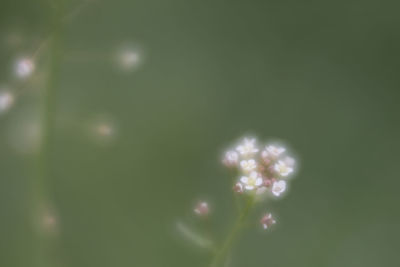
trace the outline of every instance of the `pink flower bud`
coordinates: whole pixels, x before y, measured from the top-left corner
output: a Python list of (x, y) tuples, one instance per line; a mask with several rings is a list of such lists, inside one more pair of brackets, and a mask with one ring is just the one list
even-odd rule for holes
[(264, 229), (268, 229), (271, 226), (276, 223), (275, 219), (273, 218), (271, 213), (268, 213), (264, 215), (260, 221), (260, 222), (262, 225)]

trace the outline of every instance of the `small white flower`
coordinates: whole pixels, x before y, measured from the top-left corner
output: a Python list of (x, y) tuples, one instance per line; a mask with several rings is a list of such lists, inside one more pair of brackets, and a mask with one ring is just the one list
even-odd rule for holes
[(293, 172), (293, 168), (289, 166), (283, 161), (279, 161), (274, 165), (274, 169), (279, 175), (283, 176), (287, 176), (291, 173)]
[(6, 92), (0, 92), (0, 112), (4, 112), (6, 111), (13, 105), (14, 101), (14, 97), (10, 92), (4, 91)]
[(274, 156), (272, 157), (277, 157), (279, 156), (287, 150), (283, 147), (279, 147), (272, 145), (270, 145), (266, 147), (266, 151), (268, 154)]
[(23, 79), (28, 77), (34, 72), (35, 66), (32, 60), (25, 58), (21, 58), (23, 59), (18, 60), (15, 65), (15, 72), (17, 76), (18, 77)]
[(256, 139), (249, 139), (245, 138), (242, 144), (240, 145), (236, 148), (238, 152), (242, 155), (247, 156), (247, 155), (251, 155), (258, 152), (259, 151), (255, 146)]
[(227, 166), (233, 166), (237, 164), (239, 159), (239, 156), (237, 152), (233, 151), (227, 151), (223, 160), (223, 163)]
[(256, 172), (251, 172), (249, 176), (242, 176), (240, 180), (241, 182), (242, 183), (243, 183), (246, 190), (252, 190), (261, 185), (262, 185), (263, 181), (259, 174)]
[(280, 194), (282, 194), (286, 189), (286, 181), (282, 180), (281, 181), (277, 181), (273, 183), (272, 189), (272, 193), (276, 196), (280, 196)]
[(248, 172), (252, 171), (256, 169), (257, 165), (254, 159), (251, 159), (247, 160), (242, 160), (240, 163), (241, 168), (246, 172)]

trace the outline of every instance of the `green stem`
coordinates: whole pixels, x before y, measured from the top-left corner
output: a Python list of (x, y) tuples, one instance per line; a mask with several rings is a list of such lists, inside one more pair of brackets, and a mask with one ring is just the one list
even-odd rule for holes
[(248, 200), (246, 205), (242, 211), (239, 215), (236, 221), (221, 247), (217, 252), (214, 257), (210, 265), (210, 267), (221, 267), (224, 262), (228, 253), (229, 253), (236, 239), (243, 228), (245, 224), (247, 218), (254, 204), (255, 199), (255, 195), (251, 195)]
[(54, 245), (44, 231), (43, 226), (43, 217), (49, 210), (49, 191), (48, 186), (52, 177), (51, 168), (52, 148), (54, 132), (55, 100), (55, 93), (60, 57), (59, 47), (61, 27), (61, 22), (59, 18), (59, 14), (55, 14), (53, 23), (54, 31), (53, 35), (50, 40), (49, 46), (50, 50), (48, 72), (48, 78), (42, 94), (42, 111), (40, 117), (40, 132), (41, 136), (40, 145), (40, 149), (37, 156), (37, 175), (33, 185), (33, 198), (34, 204), (33, 213), (33, 218), (37, 233), (36, 258), (37, 266), (44, 267), (48, 267), (53, 266), (52, 261), (49, 257), (50, 253)]

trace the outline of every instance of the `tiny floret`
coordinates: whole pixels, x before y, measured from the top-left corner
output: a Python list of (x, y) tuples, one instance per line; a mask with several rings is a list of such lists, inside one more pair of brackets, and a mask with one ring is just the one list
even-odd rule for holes
[(255, 170), (257, 166), (256, 161), (254, 159), (251, 159), (247, 160), (242, 160), (240, 163), (240, 165), (243, 171), (248, 172)]
[(287, 176), (293, 172), (293, 168), (289, 166), (285, 162), (280, 160), (274, 165), (274, 169), (279, 175), (283, 176)]
[(240, 180), (240, 182), (245, 186), (243, 187), (247, 190), (253, 190), (258, 187), (262, 185), (263, 181), (262, 179), (257, 172), (251, 172), (249, 176), (242, 176)]
[(272, 193), (276, 196), (280, 196), (286, 189), (286, 181), (282, 180), (278, 181), (277, 181), (273, 183), (272, 188)]
[(256, 147), (255, 144), (256, 140), (254, 139), (249, 139), (245, 138), (243, 142), (236, 148), (239, 153), (244, 156), (246, 156), (254, 154), (258, 152), (259, 151)]

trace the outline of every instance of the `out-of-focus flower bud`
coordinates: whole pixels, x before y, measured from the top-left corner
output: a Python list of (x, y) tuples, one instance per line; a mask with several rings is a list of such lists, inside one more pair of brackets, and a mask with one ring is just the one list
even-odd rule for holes
[(17, 60), (15, 64), (15, 73), (18, 78), (24, 79), (29, 77), (33, 73), (35, 69), (35, 65), (33, 61), (27, 58), (24, 58)]
[(209, 213), (209, 207), (207, 202), (199, 202), (196, 206), (194, 210), (195, 213), (200, 216), (207, 216)]
[(239, 182), (235, 184), (233, 188), (233, 191), (237, 193), (243, 193), (243, 187), (242, 183)]
[(271, 213), (268, 213), (264, 215), (260, 221), (260, 222), (262, 225), (264, 229), (268, 229), (271, 226), (276, 223), (275, 219), (273, 218)]

